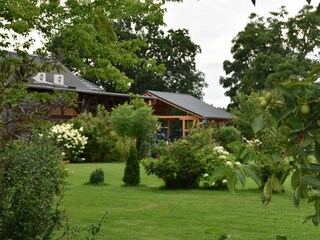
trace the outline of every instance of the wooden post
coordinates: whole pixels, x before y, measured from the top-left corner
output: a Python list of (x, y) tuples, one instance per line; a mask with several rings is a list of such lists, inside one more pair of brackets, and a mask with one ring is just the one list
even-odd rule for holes
[(167, 140), (169, 141), (170, 140), (171, 128), (171, 121), (172, 120), (168, 119), (168, 123), (167, 134)]
[(185, 139), (186, 135), (186, 120), (184, 119), (182, 119), (182, 138)]

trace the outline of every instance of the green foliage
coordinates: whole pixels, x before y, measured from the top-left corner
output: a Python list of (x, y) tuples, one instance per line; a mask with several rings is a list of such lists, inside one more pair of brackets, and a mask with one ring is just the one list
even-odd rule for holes
[(195, 188), (199, 186), (199, 181), (203, 174), (212, 169), (214, 159), (212, 157), (212, 150), (213, 146), (212, 141), (212, 131), (204, 129), (206, 130), (198, 130), (191, 133), (186, 140), (178, 140), (166, 145), (164, 142), (160, 142), (156, 154), (158, 154), (157, 158), (149, 158), (142, 161), (147, 174), (154, 174), (165, 181), (165, 187), (170, 188)]
[[(143, 34), (148, 44), (148, 45), (140, 50), (140, 54), (142, 57), (153, 59), (159, 66), (164, 68), (160, 74), (153, 70), (147, 69), (143, 66), (136, 68), (123, 68), (123, 71), (135, 81), (131, 86), (130, 91), (142, 94), (151, 89), (154, 90), (176, 92), (190, 94), (200, 99), (203, 95), (202, 91), (207, 85), (204, 80), (204, 74), (196, 69), (195, 56), (201, 52), (200, 46), (193, 43), (189, 35), (188, 30), (184, 29), (173, 30), (171, 29), (166, 32), (159, 29), (159, 26), (151, 26), (149, 22), (145, 22), (145, 27), (149, 29)], [(123, 34), (123, 31), (127, 31), (120, 25), (118, 29), (120, 36), (126, 38), (138, 37), (132, 33)]]
[[(62, 5), (60, 5), (58, 1), (52, 1), (36, 0), (32, 1), (22, 0), (9, 0), (0, 4), (0, 27), (1, 31), (0, 40), (0, 49), (13, 49), (16, 51), (27, 50), (34, 44), (35, 38), (35, 34), (29, 34), (33, 31), (37, 30), (37, 37), (41, 36), (45, 38), (49, 38), (53, 32), (53, 29), (57, 29), (62, 20), (62, 16), (60, 14), (63, 9)], [(3, 53), (5, 50), (1, 50)], [(28, 12), (28, 14), (24, 13)]]
[[(317, 190), (320, 186), (319, 173), (318, 175), (319, 165), (319, 123), (317, 120), (320, 114), (317, 110), (320, 106), (320, 101), (318, 95), (320, 88), (319, 84), (316, 82), (320, 75), (320, 67), (318, 66), (312, 70), (307, 78), (303, 80), (289, 80), (277, 86), (283, 98), (283, 104), (280, 106), (274, 103), (269, 104), (266, 110), (270, 113), (272, 117), (276, 120), (279, 134), (279, 138), (283, 139), (283, 144), (285, 144), (287, 153), (290, 158), (290, 168), (293, 173), (291, 176), (291, 184), (294, 191), (294, 204), (297, 208), (300, 204), (300, 199), (305, 198), (314, 203), (315, 213), (305, 218), (307, 220), (311, 219), (315, 226), (319, 224), (320, 195)], [(275, 184), (271, 176), (265, 185), (263, 193), (263, 201), (267, 203), (271, 200), (272, 188)], [(310, 111), (301, 111), (301, 106), (309, 105)]]
[[(235, 120), (235, 125), (240, 131), (245, 140), (252, 140), (257, 138), (263, 143), (259, 147), (259, 151), (264, 151), (265, 153), (272, 154), (275, 152), (283, 154), (283, 145), (279, 139), (276, 121), (273, 119), (269, 113), (263, 110), (270, 104), (274, 104), (279, 106), (283, 106), (283, 100), (280, 93), (276, 90), (266, 92), (265, 91), (259, 92), (252, 92), (248, 97), (244, 94), (240, 93), (237, 96), (237, 103), (239, 104), (239, 108), (235, 108), (231, 111), (238, 117)], [(264, 101), (268, 104), (265, 106), (260, 106)], [(268, 128), (264, 128), (267, 123)]]
[(113, 109), (112, 113), (109, 120), (110, 123), (115, 132), (124, 139), (126, 137), (133, 138), (137, 140), (136, 142), (138, 150), (138, 156), (143, 156), (146, 151), (144, 150), (147, 143), (151, 143), (156, 132), (158, 122), (156, 117), (151, 113), (153, 113), (153, 109), (145, 103), (144, 103), (142, 99), (137, 99), (139, 100), (133, 98), (133, 101), (131, 100), (130, 104), (126, 103), (122, 105), (120, 105)]
[(153, 159), (151, 158), (143, 160), (143, 164), (147, 174), (154, 174), (160, 178), (164, 180), (166, 188), (194, 188), (198, 187), (198, 181), (200, 177), (204, 172), (204, 167), (199, 160), (195, 159), (194, 151), (193, 151), (191, 143), (185, 140), (178, 140), (168, 145), (166, 149), (166, 153), (160, 156), (160, 158)]
[(250, 139), (254, 137), (255, 135), (252, 129), (251, 125), (254, 119), (261, 114), (262, 111), (260, 106), (259, 105), (259, 101), (257, 101), (259, 97), (260, 97), (258, 93), (253, 92), (249, 95), (244, 94), (242, 93), (238, 93), (235, 100), (238, 104), (238, 108), (234, 108), (231, 110), (233, 114), (237, 116), (238, 117), (234, 119), (235, 125), (237, 128), (245, 138)]
[(61, 152), (49, 138), (36, 134), (8, 143), (0, 154), (0, 213), (1, 217), (0, 222), (0, 239), (50, 239), (54, 230), (60, 227), (60, 222), (64, 216), (63, 212), (59, 206), (59, 200), (62, 196), (62, 185), (66, 174), (60, 162), (61, 158)]
[(71, 122), (74, 123), (75, 127), (83, 129), (82, 134), (88, 138), (88, 140), (82, 155), (86, 160), (88, 162), (105, 162), (118, 161), (124, 159), (121, 152), (120, 139), (116, 134), (111, 128), (108, 122), (110, 116), (103, 110), (98, 112), (97, 116), (93, 116), (91, 113), (87, 114), (80, 115), (77, 117), (72, 119)]
[[(158, 72), (157, 67), (152, 59), (142, 57), (139, 53), (142, 48), (148, 45), (143, 37), (145, 22), (153, 26), (164, 25), (163, 20), (163, 16), (164, 10), (161, 8), (162, 4), (158, 2), (148, 1), (124, 1), (120, 0), (112, 1), (85, 1), (69, 0), (65, 2), (63, 23), (58, 34), (54, 36), (48, 44), (48, 48), (55, 54), (62, 55), (62, 62), (66, 64), (72, 70), (78, 72), (84, 78), (103, 85), (107, 88), (109, 85), (114, 86), (117, 90), (124, 91), (128, 90), (132, 81), (122, 70), (119, 66), (126, 68), (136, 68), (142, 66), (145, 68)], [(116, 30), (120, 25), (123, 30), (123, 34), (126, 34), (125, 28), (135, 38), (124, 39)]]
[(226, 60), (224, 63), (224, 70), (228, 76), (220, 78), (220, 84), (227, 89), (226, 95), (231, 97), (232, 106), (238, 106), (235, 97), (240, 92), (248, 95), (253, 91), (260, 91), (264, 89), (273, 89), (275, 85), (286, 80), (292, 76), (299, 78), (304, 78), (312, 68), (315, 62), (317, 62), (316, 58), (309, 58), (309, 53), (313, 54), (320, 44), (318, 37), (319, 33), (320, 16), (312, 6), (306, 6), (296, 16), (288, 18), (288, 14), (284, 7), (278, 12), (274, 12), (270, 13), (271, 16), (266, 19), (255, 14), (251, 14), (249, 22), (243, 31), (239, 32), (232, 42), (233, 44), (231, 51), (233, 55), (233, 61)]
[(99, 168), (97, 169), (92, 172), (90, 176), (89, 183), (94, 184), (103, 184), (104, 182), (105, 177), (104, 172), (102, 168)]
[(140, 181), (140, 168), (138, 159), (137, 154), (137, 150), (135, 145), (132, 145), (130, 148), (128, 157), (126, 162), (125, 173), (124, 171), (123, 181), (126, 186), (135, 186), (139, 185)]
[[(244, 169), (247, 175), (251, 177), (257, 183), (260, 188), (263, 188), (265, 184), (271, 176), (272, 177), (277, 178), (278, 182), (282, 185), (286, 179), (290, 171), (290, 166), (285, 156), (282, 156), (273, 151), (269, 151), (266, 147), (261, 147), (265, 144), (258, 139), (254, 139), (250, 140), (244, 139), (244, 142), (233, 142), (228, 145), (230, 149), (231, 149), (236, 160), (246, 165)], [(281, 188), (277, 186), (271, 190), (277, 192), (283, 192), (283, 189), (279, 189)]]
[(241, 135), (240, 131), (236, 128), (232, 126), (222, 126), (215, 130), (213, 134), (215, 139), (224, 147), (226, 148), (229, 143), (240, 140), (240, 135)]

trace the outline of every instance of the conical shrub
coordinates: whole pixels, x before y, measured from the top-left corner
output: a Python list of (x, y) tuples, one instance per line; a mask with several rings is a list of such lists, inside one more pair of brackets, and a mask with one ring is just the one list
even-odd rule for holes
[(125, 170), (123, 180), (126, 186), (137, 186), (140, 182), (140, 170), (139, 163), (137, 155), (137, 149), (135, 145), (132, 145), (129, 151), (128, 158), (127, 158)]

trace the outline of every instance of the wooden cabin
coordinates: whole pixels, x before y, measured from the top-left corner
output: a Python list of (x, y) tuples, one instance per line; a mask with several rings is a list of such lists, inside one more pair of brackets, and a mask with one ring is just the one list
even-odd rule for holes
[[(210, 126), (214, 124), (220, 124), (218, 125), (229, 123), (235, 116), (222, 109), (214, 107), (190, 95), (186, 94), (175, 93), (155, 91), (149, 91), (143, 95), (154, 98), (152, 105), (154, 109), (154, 113), (159, 119), (162, 123), (162, 127), (166, 129), (166, 135), (168, 140), (175, 138), (184, 138), (187, 134), (188, 130), (193, 128), (197, 125), (205, 125)], [(180, 133), (172, 133), (174, 129), (180, 130)]]

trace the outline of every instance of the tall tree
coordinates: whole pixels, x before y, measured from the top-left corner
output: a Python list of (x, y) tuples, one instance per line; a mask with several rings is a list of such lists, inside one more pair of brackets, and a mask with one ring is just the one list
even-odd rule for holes
[(187, 29), (182, 29), (174, 30), (170, 29), (167, 33), (157, 27), (146, 33), (145, 37), (148, 44), (147, 47), (141, 49), (139, 54), (143, 57), (155, 60), (158, 66), (163, 66), (164, 68), (160, 75), (159, 72), (147, 70), (141, 66), (137, 68), (128, 68), (124, 67), (123, 71), (135, 81), (131, 86), (130, 91), (141, 94), (147, 91), (145, 90), (154, 90), (176, 92), (190, 94), (198, 98), (202, 98), (203, 94), (203, 88), (207, 87), (207, 83), (205, 83), (204, 74), (196, 69), (196, 65), (195, 58), (197, 54), (201, 52), (200, 46), (192, 42)]
[(288, 15), (283, 6), (280, 12), (272, 12), (270, 17), (266, 19), (255, 14), (251, 14), (249, 22), (243, 31), (239, 32), (232, 42), (232, 47), (233, 61), (228, 60), (224, 61), (224, 70), (228, 76), (220, 78), (220, 84), (227, 89), (226, 94), (231, 98), (232, 102), (231, 106), (236, 106), (236, 97), (237, 92), (248, 94), (255, 90), (272, 89), (277, 84), (289, 78), (304, 78), (317, 61), (314, 55), (315, 51), (320, 45), (320, 41), (317, 36), (320, 34), (320, 16), (316, 14), (312, 6), (305, 6), (298, 14), (297, 16), (287, 19)]
[(166, 1), (143, 1), (129, 0), (81, 2), (74, 0), (67, 0), (66, 5), (70, 12), (69, 21), (55, 37), (49, 47), (55, 54), (62, 56), (62, 61), (72, 70), (90, 81), (102, 86), (109, 91), (130, 91), (134, 93), (143, 93), (148, 89), (189, 93), (199, 98), (203, 96), (202, 89), (207, 86), (204, 80), (204, 74), (196, 69), (195, 56), (201, 51), (200, 47), (192, 42), (187, 30), (170, 30), (167, 34), (160, 30), (165, 24), (163, 18), (165, 11), (164, 5)]
[[(160, 8), (161, 4), (153, 1), (143, 1), (129, 0), (89, 1), (67, 0), (65, 4), (66, 6), (66, 22), (62, 29), (57, 33), (52, 42), (48, 44), (48, 48), (53, 52), (61, 57), (63, 62), (70, 69), (86, 79), (93, 80), (99, 84), (105, 81), (113, 83), (117, 90), (127, 90), (132, 82), (126, 75), (117, 68), (117, 65), (129, 66), (134, 67), (142, 63), (151, 68), (155, 65), (147, 59), (139, 58), (137, 54), (140, 48), (146, 44), (142, 37), (131, 39), (121, 40), (117, 35), (114, 28), (114, 24), (124, 20), (139, 16), (140, 21), (147, 21), (158, 25), (163, 23), (163, 9)], [(139, 27), (140, 22), (132, 22), (129, 28)]]

